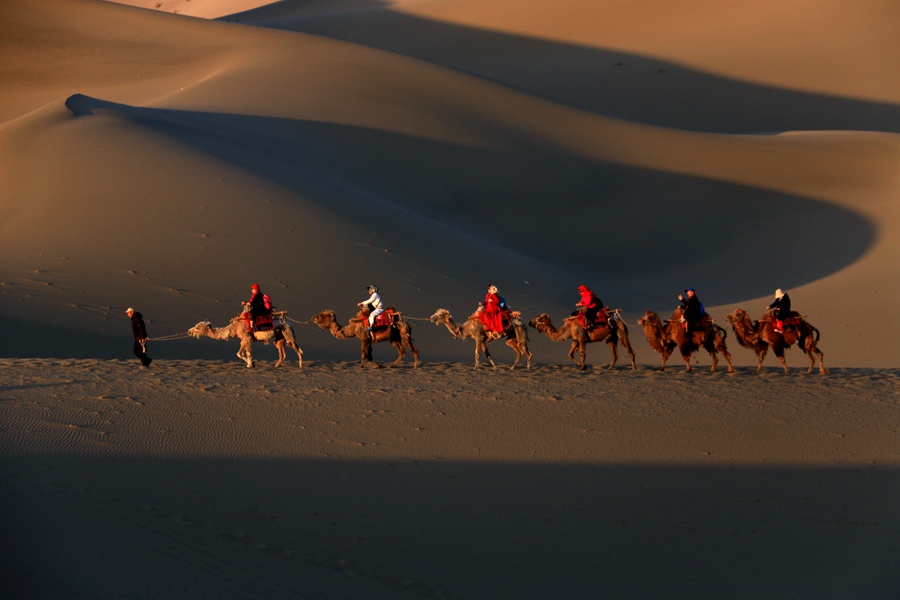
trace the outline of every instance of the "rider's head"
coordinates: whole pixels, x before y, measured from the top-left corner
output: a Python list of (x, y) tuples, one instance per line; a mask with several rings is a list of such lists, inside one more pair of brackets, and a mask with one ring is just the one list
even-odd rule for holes
[(777, 299), (781, 299), (784, 295), (784, 291), (783, 293), (782, 289), (777, 289), (775, 292), (775, 298)]
[(498, 288), (494, 285), (490, 285), (488, 289), (488, 292), (492, 294), (494, 294), (498, 293)]
[(588, 291), (588, 288), (584, 285), (580, 285), (577, 289), (578, 292), (582, 294), (583, 294)]
[(251, 290), (255, 291), (259, 291), (260, 289), (260, 285), (255, 283), (251, 285)]
[(695, 292), (694, 288), (689, 288), (684, 291), (690, 296), (692, 296), (696, 293)]
[(366, 288), (369, 293), (374, 293), (378, 292), (378, 288), (374, 285), (370, 284)]

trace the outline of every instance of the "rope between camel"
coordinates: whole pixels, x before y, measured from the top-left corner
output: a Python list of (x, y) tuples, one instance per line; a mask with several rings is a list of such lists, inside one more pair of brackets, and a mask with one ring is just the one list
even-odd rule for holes
[(296, 324), (307, 325), (311, 324), (311, 321), (307, 320), (308, 321), (299, 321), (285, 316), (283, 318)]
[(186, 332), (179, 333), (167, 336), (148, 338), (147, 337), (148, 341), (170, 341), (176, 339), (181, 339), (190, 335)]

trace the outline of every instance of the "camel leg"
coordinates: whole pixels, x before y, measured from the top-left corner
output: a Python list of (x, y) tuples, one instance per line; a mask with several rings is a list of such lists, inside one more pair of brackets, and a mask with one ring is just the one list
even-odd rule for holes
[(412, 353), (414, 358), (414, 362), (413, 369), (417, 368), (419, 360), (419, 352), (417, 348), (413, 343), (411, 338), (409, 338), (404, 342)]
[(298, 354), (299, 367), (302, 368), (302, 351), (297, 344), (294, 336), (293, 329), (289, 326), (285, 326), (282, 330), (283, 337), (281, 350), (282, 356), (277, 366), (281, 364), (282, 361), (286, 359), (286, 352), (283, 346), (286, 345), (294, 350)]
[(710, 371), (710, 372), (714, 372), (718, 362), (718, 356), (716, 352), (714, 351), (710, 351), (709, 353), (711, 358), (712, 364)]
[(296, 343), (292, 342), (288, 344), (298, 355), (299, 367), (302, 368), (303, 364), (303, 352)]
[(495, 363), (494, 362), (490, 353), (486, 341), (483, 348), (483, 350), (484, 354), (490, 363), (493, 369), (497, 368)]
[(615, 341), (610, 341), (612, 342), (608, 342), (612, 353), (612, 360), (607, 370), (612, 370), (618, 359), (618, 354), (617, 345)]
[(517, 340), (513, 339), (508, 339), (505, 344), (510, 347), (516, 354), (516, 357), (509, 370), (513, 370), (516, 366), (521, 358), (522, 354), (523, 354), (517, 344)]
[(734, 371), (731, 360), (731, 355), (727, 348), (726, 344), (724, 339), (719, 339), (716, 344), (719, 351), (723, 356), (727, 364), (729, 373), (733, 373)]
[(789, 369), (786, 363), (786, 360), (784, 354), (784, 348), (779, 347), (775, 346), (777, 347), (773, 347), (773, 350), (780, 361), (783, 367), (785, 374), (789, 373)]
[(530, 371), (531, 365), (532, 353), (526, 345), (523, 350), (524, 350), (526, 357), (526, 369)]
[(374, 344), (367, 340), (363, 340), (361, 350), (361, 361), (360, 368), (365, 368), (366, 360), (370, 361), (376, 368), (383, 368), (378, 364), (374, 361), (373, 354), (373, 346)]
[(247, 368), (253, 368), (255, 364), (252, 358), (252, 354), (249, 347), (249, 343), (245, 346), (243, 342), (237, 354), (237, 355), (241, 360), (245, 361)]
[(626, 350), (629, 355), (631, 362), (631, 366), (632, 370), (636, 370), (636, 356), (633, 350), (627, 337), (621, 337), (621, 331), (620, 334), (620, 343)]
[(275, 345), (279, 357), (275, 365), (276, 368), (280, 367), (286, 357), (286, 353), (284, 349), (285, 342), (283, 339), (276, 342)]
[(392, 342), (392, 344), (398, 352), (398, 358), (388, 367), (393, 368), (404, 358), (406, 353), (403, 347), (401, 342)]
[(665, 347), (661, 352), (662, 360), (661, 364), (660, 371), (664, 371), (666, 363), (668, 359), (671, 355), (674, 349), (675, 348)]
[(682, 350), (681, 354), (684, 361), (686, 365), (686, 371), (691, 372), (692, 370), (690, 362), (691, 362), (691, 354), (689, 353), (685, 354)]
[[(579, 370), (586, 370), (586, 352), (584, 346), (580, 346), (578, 342), (574, 341), (571, 346), (568, 354), (568, 358), (569, 358), (579, 365)], [(580, 350), (580, 361), (575, 358), (575, 354), (576, 350)]]

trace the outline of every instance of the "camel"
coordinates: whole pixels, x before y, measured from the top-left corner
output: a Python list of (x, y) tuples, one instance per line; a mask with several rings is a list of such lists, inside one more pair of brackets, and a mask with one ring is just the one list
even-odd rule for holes
[(763, 361), (770, 346), (781, 363), (785, 373), (789, 373), (784, 354), (792, 345), (797, 344), (808, 358), (810, 363), (807, 373), (812, 373), (815, 365), (815, 354), (819, 359), (819, 372), (827, 375), (827, 370), (824, 366), (824, 353), (818, 349), (819, 330), (801, 318), (799, 326), (792, 330), (787, 330), (782, 333), (775, 331), (771, 318), (764, 317), (758, 321), (752, 321), (748, 313), (740, 309), (737, 309), (725, 317), (731, 324), (741, 346), (751, 349), (757, 354), (758, 362), (758, 373), (761, 373)]
[(302, 369), (303, 351), (298, 347), (292, 327), (283, 320), (284, 312), (274, 314), (282, 318), (275, 323), (275, 327), (272, 331), (256, 332), (251, 333), (244, 318), (240, 316), (232, 318), (228, 326), (218, 328), (212, 327), (209, 321), (203, 321), (186, 331), (189, 335), (198, 339), (204, 336), (224, 340), (237, 337), (241, 343), (237, 355), (240, 359), (245, 361), (248, 368), (255, 367), (255, 362), (252, 357), (251, 348), (253, 342), (263, 342), (267, 344), (273, 340), (280, 356), (274, 367), (279, 367), (286, 358), (285, 345), (289, 346), (297, 353), (300, 365)]
[[(555, 329), (548, 314), (542, 314), (529, 322), (530, 326), (545, 334), (552, 340), (557, 341), (573, 340), (567, 357), (578, 363), (580, 370), (586, 370), (586, 345), (595, 342), (606, 342), (612, 353), (612, 360), (607, 369), (612, 370), (618, 359), (617, 342), (621, 344), (627, 351), (631, 359), (632, 370), (636, 370), (635, 354), (629, 342), (627, 325), (620, 319), (615, 317), (611, 319), (615, 327), (615, 331), (607, 325), (595, 327), (590, 332), (581, 325), (577, 316), (566, 317), (561, 328)], [(580, 360), (575, 358), (576, 349), (579, 353)]]
[(394, 367), (407, 355), (404, 346), (410, 349), (414, 358), (413, 368), (417, 368), (419, 359), (419, 352), (412, 339), (411, 327), (394, 308), (387, 308), (385, 312), (391, 314), (391, 323), (389, 327), (380, 331), (376, 328), (373, 339), (367, 330), (369, 309), (365, 307), (343, 327), (338, 325), (334, 311), (330, 310), (323, 311), (313, 316), (310, 320), (323, 329), (330, 331), (334, 337), (339, 339), (358, 338), (361, 343), (361, 360), (360, 367), (364, 368), (367, 360), (378, 368), (382, 367), (374, 361), (372, 354), (373, 344), (386, 341), (391, 343), (398, 352), (398, 358), (389, 366)]
[(484, 326), (476, 313), (470, 316), (466, 322), (461, 326), (454, 322), (450, 313), (446, 309), (440, 308), (429, 319), (436, 325), (445, 325), (452, 335), (458, 339), (472, 338), (475, 342), (475, 370), (479, 367), (482, 352), (495, 370), (496, 366), (487, 347), (488, 343), (506, 335), (506, 343), (516, 354), (516, 358), (510, 369), (514, 369), (522, 357), (526, 356), (526, 369), (530, 369), (532, 354), (528, 347), (527, 330), (521, 323), (521, 313), (517, 311), (511, 312), (510, 327), (502, 334), (485, 331)]
[(725, 340), (727, 333), (723, 328), (709, 321), (707, 329), (693, 332), (690, 336), (685, 332), (680, 321), (683, 313), (681, 309), (676, 309), (671, 319), (663, 323), (655, 312), (648, 310), (638, 322), (643, 328), (648, 341), (651, 347), (662, 355), (662, 363), (659, 371), (664, 371), (667, 360), (677, 346), (686, 364), (687, 372), (691, 371), (690, 359), (693, 353), (703, 348), (709, 353), (712, 360), (712, 366), (709, 372), (714, 372), (718, 362), (717, 351), (722, 353), (728, 365), (728, 373), (734, 372), (731, 362), (731, 356), (726, 347)]

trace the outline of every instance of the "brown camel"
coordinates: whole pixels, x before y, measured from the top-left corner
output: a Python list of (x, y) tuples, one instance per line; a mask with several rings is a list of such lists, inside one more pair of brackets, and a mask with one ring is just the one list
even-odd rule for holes
[(475, 342), (475, 369), (479, 367), (481, 354), (483, 353), (493, 368), (497, 369), (487, 347), (488, 343), (505, 336), (507, 345), (516, 353), (516, 358), (510, 369), (514, 369), (522, 357), (526, 356), (526, 369), (530, 369), (532, 354), (528, 347), (527, 329), (521, 323), (521, 313), (515, 310), (511, 314), (510, 327), (502, 334), (486, 331), (480, 319), (474, 314), (461, 326), (454, 322), (450, 313), (446, 309), (440, 308), (429, 319), (436, 325), (445, 325), (455, 338), (460, 339), (472, 338)]
[(283, 321), (283, 313), (275, 315), (282, 318), (275, 322), (275, 327), (272, 331), (258, 332), (251, 333), (244, 318), (240, 316), (232, 318), (228, 326), (218, 328), (212, 327), (209, 321), (202, 321), (186, 332), (193, 337), (198, 338), (205, 336), (215, 339), (225, 340), (236, 337), (240, 339), (240, 345), (237, 356), (246, 362), (247, 367), (251, 368), (255, 366), (255, 362), (252, 357), (251, 348), (253, 342), (263, 342), (267, 344), (273, 340), (280, 357), (274, 366), (278, 367), (282, 364), (286, 357), (285, 345), (289, 346), (297, 353), (300, 365), (302, 369), (303, 351), (298, 347), (292, 326)]
[(398, 352), (398, 357), (389, 367), (395, 367), (406, 355), (405, 347), (409, 348), (414, 357), (413, 369), (418, 366), (419, 352), (412, 339), (411, 326), (403, 320), (401, 315), (395, 308), (388, 308), (384, 311), (390, 314), (390, 326), (373, 332), (367, 332), (369, 309), (364, 306), (360, 312), (343, 327), (338, 325), (334, 311), (330, 310), (323, 311), (313, 316), (311, 320), (321, 328), (330, 331), (334, 337), (339, 339), (358, 338), (361, 343), (361, 362), (360, 367), (364, 368), (367, 360), (378, 368), (382, 368), (374, 360), (372, 356), (373, 343), (390, 342)]
[(662, 355), (662, 363), (659, 371), (664, 371), (666, 362), (677, 346), (686, 364), (687, 371), (691, 371), (690, 359), (693, 353), (703, 348), (709, 353), (712, 360), (712, 366), (709, 372), (714, 372), (718, 362), (717, 351), (722, 353), (728, 365), (728, 373), (734, 372), (731, 362), (731, 356), (727, 349), (725, 342), (727, 333), (724, 329), (708, 320), (705, 329), (696, 331), (689, 335), (685, 332), (681, 322), (682, 310), (676, 309), (671, 319), (663, 323), (655, 312), (648, 310), (638, 322), (643, 328), (648, 341), (651, 347)]
[[(548, 314), (542, 314), (529, 322), (530, 326), (545, 334), (552, 340), (558, 342), (572, 339), (572, 344), (567, 356), (578, 364), (581, 370), (586, 370), (586, 345), (595, 342), (606, 342), (612, 353), (612, 360), (607, 369), (612, 370), (618, 359), (617, 342), (621, 344), (627, 351), (631, 359), (632, 370), (636, 369), (635, 354), (629, 342), (627, 325), (620, 318), (612, 318), (613, 328), (608, 325), (595, 327), (590, 332), (582, 326), (577, 316), (566, 317), (561, 328), (555, 329)], [(580, 360), (575, 358), (576, 349), (579, 353)]]
[(827, 370), (824, 366), (824, 353), (818, 349), (819, 330), (799, 317), (799, 324), (790, 329), (786, 326), (783, 333), (776, 332), (771, 317), (767, 315), (758, 321), (752, 321), (747, 312), (737, 309), (725, 317), (731, 324), (740, 344), (744, 347), (751, 349), (757, 354), (758, 362), (758, 373), (762, 371), (763, 361), (770, 346), (781, 363), (785, 373), (789, 372), (784, 355), (785, 351), (797, 343), (809, 360), (809, 366), (808, 373), (812, 373), (815, 365), (815, 355), (819, 357), (819, 372), (827, 375)]

